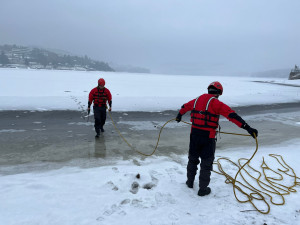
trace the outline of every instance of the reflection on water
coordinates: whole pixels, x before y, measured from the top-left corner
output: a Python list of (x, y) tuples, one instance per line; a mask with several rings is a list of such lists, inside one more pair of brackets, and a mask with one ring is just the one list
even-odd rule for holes
[(99, 138), (95, 139), (95, 143), (94, 148), (95, 148), (94, 155), (96, 158), (106, 158), (106, 148), (105, 139), (104, 135), (101, 135)]

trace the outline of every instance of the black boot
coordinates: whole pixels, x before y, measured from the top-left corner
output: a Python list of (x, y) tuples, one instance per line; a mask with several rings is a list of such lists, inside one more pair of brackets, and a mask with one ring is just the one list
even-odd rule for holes
[(103, 127), (100, 128), (101, 132), (105, 132), (104, 131)]
[(188, 180), (187, 179), (186, 184), (189, 188), (193, 188), (193, 183), (195, 182)]
[(95, 138), (99, 138), (100, 136), (100, 132), (96, 134)]
[(203, 189), (199, 189), (198, 194), (199, 196), (203, 196), (207, 195), (211, 193), (211, 189), (208, 187), (207, 187)]

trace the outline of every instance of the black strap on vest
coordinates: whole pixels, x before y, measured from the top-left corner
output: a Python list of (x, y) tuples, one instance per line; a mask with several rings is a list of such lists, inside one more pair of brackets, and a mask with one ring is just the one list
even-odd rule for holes
[[(104, 88), (101, 90), (98, 85), (97, 89), (98, 93), (97, 92), (98, 96), (97, 94), (98, 98), (98, 102), (99, 101), (98, 105), (101, 106), (105, 106), (105, 104), (100, 105), (100, 100), (101, 96), (104, 97), (104, 94), (105, 88)], [(102, 95), (100, 95), (100, 90), (101, 92)]]

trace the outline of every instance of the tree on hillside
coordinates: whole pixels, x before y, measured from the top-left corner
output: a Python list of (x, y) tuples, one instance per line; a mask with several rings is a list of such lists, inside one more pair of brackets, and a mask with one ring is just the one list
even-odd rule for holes
[(45, 68), (64, 69), (75, 69), (78, 67), (84, 68), (87, 70), (112, 71), (115, 71), (107, 63), (99, 61), (93, 60), (86, 55), (82, 57), (78, 56), (64, 54), (64, 55), (43, 49), (39, 48), (32, 48), (20, 46), (12, 45), (0, 45), (0, 52), (2, 51), (0, 62), (1, 65), (10, 63), (8, 57), (4, 54), (12, 55), (11, 62), (16, 61), (29, 67), (36, 67), (41, 65)]
[(2, 50), (0, 57), (0, 64), (7, 65), (5, 64), (9, 64), (9, 60), (7, 56), (5, 55), (3, 51)]
[(27, 67), (30, 65), (29, 60), (28, 58), (25, 58), (24, 63)]
[(48, 61), (46, 56), (44, 54), (40, 54), (38, 58), (38, 62), (45, 67), (48, 65)]

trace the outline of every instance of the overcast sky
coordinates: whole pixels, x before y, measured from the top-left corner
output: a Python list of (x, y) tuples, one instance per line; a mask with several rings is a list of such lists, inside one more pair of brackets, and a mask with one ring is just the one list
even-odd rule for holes
[(30, 45), (53, 49), (58, 49), (80, 55), (87, 55), (94, 59), (125, 65), (133, 65), (147, 68), (156, 73), (217, 75), (228, 74), (242, 74), (267, 70), (289, 68), (300, 63), (300, 0), (0, 0), (0, 44)]

